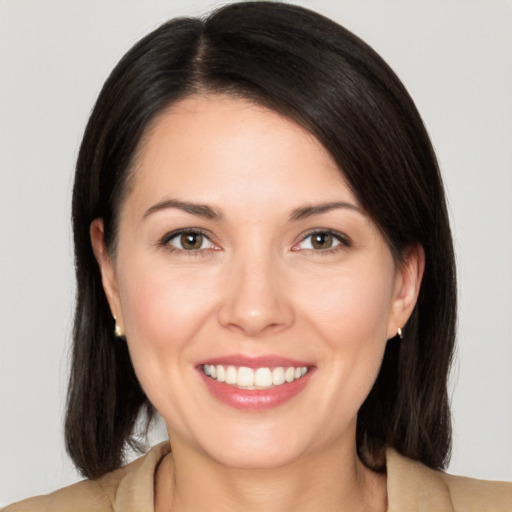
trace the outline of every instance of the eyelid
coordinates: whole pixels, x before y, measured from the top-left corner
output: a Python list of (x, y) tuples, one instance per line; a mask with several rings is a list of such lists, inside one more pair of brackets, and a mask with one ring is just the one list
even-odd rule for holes
[[(189, 254), (193, 254), (207, 251), (208, 250), (218, 250), (219, 248), (217, 244), (212, 240), (212, 235), (205, 230), (201, 228), (189, 227), (191, 228), (180, 228), (169, 232), (159, 239), (158, 245), (166, 248), (171, 251), (177, 251)], [(206, 249), (202, 249), (188, 250), (182, 249), (172, 246), (169, 242), (173, 239), (184, 234), (197, 234), (201, 235), (209, 241), (213, 246)]]
[[(350, 237), (344, 233), (333, 229), (325, 228), (314, 228), (301, 235), (299, 240), (293, 244), (292, 251), (299, 252), (297, 251), (301, 250), (298, 245), (313, 235), (319, 233), (332, 235), (340, 244), (331, 248), (320, 250), (312, 250), (313, 252), (320, 253), (326, 253), (335, 250), (339, 247), (349, 247), (352, 245), (352, 241)], [(310, 250), (309, 248), (304, 250)]]
[[(158, 245), (173, 251), (178, 251), (190, 254), (202, 252), (209, 250), (220, 250), (218, 246), (212, 239), (212, 235), (202, 228), (188, 227), (186, 228), (180, 228), (169, 232), (159, 239)], [(299, 236), (301, 237), (293, 244), (291, 250), (295, 252), (301, 250), (298, 246), (303, 242), (313, 235), (320, 233), (332, 235), (340, 243), (331, 248), (320, 250), (313, 249), (312, 251), (318, 253), (325, 253), (336, 250), (339, 247), (351, 247), (352, 241), (348, 235), (336, 230), (328, 228), (314, 228)], [(177, 248), (169, 244), (172, 239), (187, 233), (199, 234), (206, 238), (213, 246), (206, 249), (187, 250)]]

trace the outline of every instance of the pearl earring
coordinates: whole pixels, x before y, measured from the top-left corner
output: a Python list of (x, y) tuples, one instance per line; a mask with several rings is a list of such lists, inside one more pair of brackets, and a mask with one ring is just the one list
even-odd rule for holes
[(124, 334), (121, 328), (117, 322), (117, 320), (115, 316), (114, 315), (115, 324), (114, 333), (117, 338), (123, 338), (124, 336)]

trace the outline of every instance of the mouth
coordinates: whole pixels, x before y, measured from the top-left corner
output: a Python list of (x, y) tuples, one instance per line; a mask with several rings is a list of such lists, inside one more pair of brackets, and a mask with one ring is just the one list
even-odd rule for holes
[(204, 375), (218, 382), (226, 384), (244, 390), (265, 390), (274, 388), (291, 383), (301, 378), (308, 373), (309, 366), (290, 366), (264, 367), (252, 368), (244, 366), (239, 366), (216, 364), (202, 364), (202, 370)]
[(227, 356), (203, 362), (196, 367), (207, 389), (214, 398), (222, 403), (238, 410), (251, 411), (261, 411), (276, 407), (287, 402), (299, 394), (306, 388), (316, 367), (303, 361), (299, 361), (273, 356), (254, 358), (250, 358), (239, 356)]

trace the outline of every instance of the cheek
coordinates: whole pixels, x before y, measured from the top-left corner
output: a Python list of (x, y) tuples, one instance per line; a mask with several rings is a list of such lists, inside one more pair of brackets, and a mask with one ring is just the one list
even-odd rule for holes
[[(372, 388), (379, 371), (387, 341), (387, 325), (392, 302), (392, 272), (381, 272), (379, 266), (375, 272), (368, 271), (371, 267), (367, 266), (364, 271), (359, 272), (354, 269), (348, 273), (330, 273), (329, 278), (315, 282), (315, 287), (304, 287), (301, 293), (303, 297), (303, 315), (314, 330), (311, 338), (318, 340), (317, 351), (323, 353), (324, 370), (329, 377), (324, 384), (325, 394), (319, 398), (320, 403), (325, 400), (324, 407), (332, 410), (332, 422), (339, 422), (355, 416), (359, 408)], [(337, 397), (334, 405), (328, 402), (328, 397)]]
[(392, 305), (392, 297), (393, 287), (392, 272), (371, 271), (371, 266), (360, 269), (352, 269), (348, 271), (332, 272), (324, 278), (314, 280), (314, 286), (304, 285), (297, 293), (303, 298), (302, 303), (303, 314), (309, 317), (314, 325), (324, 333), (324, 337), (336, 345), (340, 343), (349, 344), (365, 345), (374, 340), (381, 342), (386, 340), (387, 324)]
[(198, 347), (190, 341), (197, 337), (208, 338), (198, 331), (209, 328), (209, 320), (213, 314), (212, 291), (217, 285), (213, 276), (206, 276), (190, 269), (183, 268), (178, 272), (164, 264), (159, 266), (141, 259), (141, 263), (131, 260), (129, 266), (119, 268), (119, 289), (122, 309), (130, 355), (137, 377), (148, 398), (169, 424), (170, 420), (179, 429), (185, 429), (183, 422), (190, 405), (190, 398), (187, 392), (195, 376), (195, 369), (190, 363), (198, 358)]
[(185, 348), (188, 342), (204, 324), (213, 307), (212, 299), (216, 281), (213, 276), (207, 276), (187, 268), (174, 271), (165, 265), (158, 265), (142, 261), (126, 264), (126, 269), (120, 268), (119, 288), (124, 321), (131, 352), (134, 359), (141, 357), (169, 358)]

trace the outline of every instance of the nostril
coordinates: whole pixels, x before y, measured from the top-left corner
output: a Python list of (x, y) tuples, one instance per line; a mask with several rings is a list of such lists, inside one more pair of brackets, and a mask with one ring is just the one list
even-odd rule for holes
[(294, 317), (292, 303), (288, 295), (286, 286), (281, 282), (282, 278), (276, 272), (274, 261), (269, 258), (256, 260), (253, 253), (253, 259), (248, 257), (242, 262), (231, 267), (229, 277), (222, 291), (218, 314), (219, 321), (223, 327), (242, 332), (244, 335), (253, 337), (264, 333), (280, 331), (293, 323)]
[(266, 333), (280, 331), (290, 326), (293, 322), (294, 315), (291, 307), (287, 305), (266, 304), (262, 307), (258, 308), (244, 308), (240, 302), (232, 302), (234, 303), (221, 305), (218, 315), (219, 321), (223, 327), (234, 330), (238, 330), (248, 336), (254, 337), (264, 332)]

